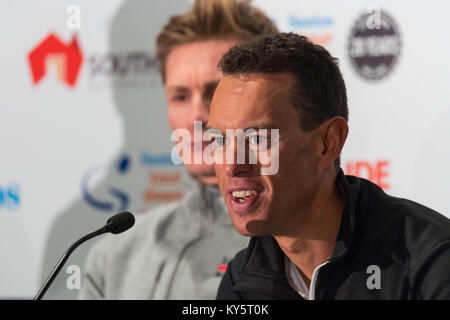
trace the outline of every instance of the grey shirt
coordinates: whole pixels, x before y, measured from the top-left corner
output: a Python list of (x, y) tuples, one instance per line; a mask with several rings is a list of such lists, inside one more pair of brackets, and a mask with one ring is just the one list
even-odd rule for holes
[(84, 276), (79, 295), (79, 299), (214, 299), (227, 263), (239, 251), (247, 246), (249, 238), (241, 236), (235, 231), (218, 188), (194, 182), (194, 186), (180, 202), (159, 206), (146, 213), (137, 216), (135, 226), (123, 234), (115, 235), (107, 234), (95, 244), (88, 254), (83, 272)]

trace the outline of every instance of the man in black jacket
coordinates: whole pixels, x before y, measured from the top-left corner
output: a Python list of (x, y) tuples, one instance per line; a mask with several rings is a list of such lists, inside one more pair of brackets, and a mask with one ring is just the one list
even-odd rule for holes
[[(228, 154), (239, 155), (239, 146), (227, 137), (227, 144), (222, 143), (227, 129), (246, 129), (244, 140), (249, 151), (244, 162), (216, 161), (215, 168), (221, 190), (234, 226), (239, 233), (252, 237), (249, 246), (238, 254), (228, 266), (217, 295), (220, 299), (450, 299), (450, 221), (442, 215), (417, 203), (387, 195), (378, 186), (364, 179), (344, 175), (340, 167), (339, 157), (348, 133), (347, 119), (348, 114), (345, 84), (336, 61), (323, 47), (311, 43), (304, 37), (289, 33), (281, 33), (254, 39), (234, 47), (223, 56), (219, 65), (224, 75), (217, 88), (212, 102), (208, 126), (221, 132), (221, 137), (215, 137), (216, 152), (221, 149), (223, 157)], [(278, 160), (276, 173), (261, 174), (270, 163), (250, 160), (250, 150), (267, 151), (273, 161)], [(262, 129), (280, 129), (269, 134)]]

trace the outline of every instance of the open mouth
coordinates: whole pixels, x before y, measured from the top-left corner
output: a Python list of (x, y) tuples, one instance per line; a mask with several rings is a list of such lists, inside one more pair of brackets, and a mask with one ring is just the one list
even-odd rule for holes
[(242, 213), (250, 213), (260, 196), (260, 193), (254, 190), (235, 190), (230, 193), (230, 204), (232, 208), (235, 212)]

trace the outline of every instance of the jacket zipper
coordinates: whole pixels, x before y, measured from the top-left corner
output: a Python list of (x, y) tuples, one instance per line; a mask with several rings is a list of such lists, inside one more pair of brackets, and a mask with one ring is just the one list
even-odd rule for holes
[(309, 300), (315, 300), (315, 288), (319, 272), (319, 269), (331, 261), (325, 261), (325, 262), (316, 267), (313, 273), (310, 285)]
[(201, 215), (200, 228), (199, 235), (190, 241), (184, 246), (179, 255), (166, 292), (165, 298), (170, 299), (172, 288), (180, 266), (184, 257), (190, 248), (198, 242), (204, 238), (212, 223), (212, 213), (206, 202), (206, 187), (203, 185), (201, 185), (200, 190), (200, 204), (199, 208), (202, 214)]

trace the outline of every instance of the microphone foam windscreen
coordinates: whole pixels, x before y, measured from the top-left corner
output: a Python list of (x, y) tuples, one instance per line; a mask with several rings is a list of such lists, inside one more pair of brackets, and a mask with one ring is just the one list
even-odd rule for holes
[(107, 224), (111, 223), (110, 228), (110, 232), (114, 234), (122, 233), (130, 228), (134, 225), (135, 221), (134, 215), (127, 211), (125, 211), (117, 214), (107, 220)]

